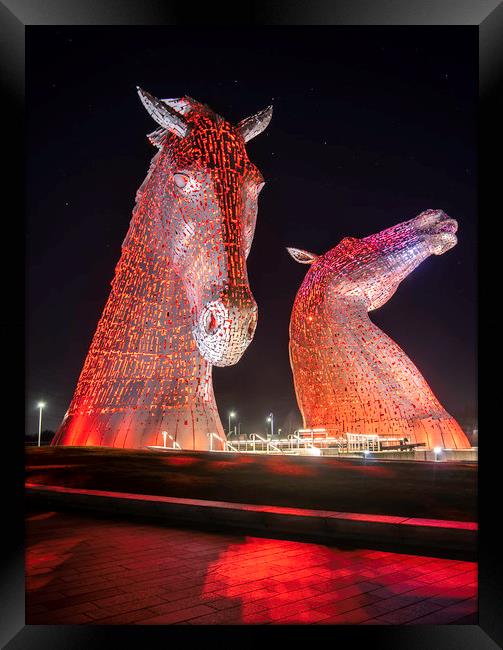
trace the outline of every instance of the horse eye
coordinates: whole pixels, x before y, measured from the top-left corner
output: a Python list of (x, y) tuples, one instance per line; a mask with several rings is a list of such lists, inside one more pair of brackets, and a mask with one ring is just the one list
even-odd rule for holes
[(177, 187), (182, 188), (184, 188), (188, 181), (188, 177), (186, 175), (177, 173), (178, 174), (174, 174), (174, 181)]

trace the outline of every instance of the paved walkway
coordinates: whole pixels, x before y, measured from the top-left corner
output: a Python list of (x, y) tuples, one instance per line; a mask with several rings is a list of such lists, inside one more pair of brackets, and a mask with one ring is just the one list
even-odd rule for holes
[(176, 529), (161, 525), (101, 519), (83, 515), (44, 511), (27, 514), (27, 624), (385, 624), (477, 624), (477, 563), (359, 549), (345, 549), (308, 543)]

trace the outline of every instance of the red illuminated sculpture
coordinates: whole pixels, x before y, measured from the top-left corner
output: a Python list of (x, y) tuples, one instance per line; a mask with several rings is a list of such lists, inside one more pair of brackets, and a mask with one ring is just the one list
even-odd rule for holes
[(440, 210), (428, 210), (411, 220), (362, 239), (345, 238), (334, 248), (319, 256), (297, 249), (288, 249), (294, 260), (311, 266), (296, 296), (290, 322), (290, 357), (298, 403), (303, 417), (305, 428), (324, 428), (337, 437), (352, 433), (407, 439), (412, 443), (425, 443), (426, 447), (461, 448), (471, 447), (457, 421), (445, 411), (416, 367), (399, 346), (370, 321), (367, 313), (385, 304), (395, 292), (401, 281), (431, 255), (440, 255), (456, 245), (457, 223)]
[[(137, 193), (136, 204), (112, 284), (112, 288), (83, 367), (72, 402), (52, 443), (56, 445), (91, 445), (132, 448), (163, 444), (163, 431), (182, 449), (221, 449), (226, 438), (218, 415), (212, 384), (212, 365), (225, 366), (237, 363), (253, 338), (257, 320), (257, 307), (248, 282), (246, 261), (254, 236), (258, 195), (264, 183), (262, 176), (249, 159), (244, 144), (264, 130), (272, 117), (272, 106), (233, 126), (204, 105), (190, 98), (160, 100), (138, 88), (142, 102), (159, 127), (148, 138), (159, 150), (153, 159), (147, 176)], [(210, 433), (219, 435), (210, 443)]]

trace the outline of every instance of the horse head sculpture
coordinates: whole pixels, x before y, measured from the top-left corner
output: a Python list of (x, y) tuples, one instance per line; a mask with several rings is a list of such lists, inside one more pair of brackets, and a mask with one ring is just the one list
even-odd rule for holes
[[(141, 100), (160, 128), (148, 137), (161, 150), (155, 169), (165, 192), (154, 197), (157, 202), (161, 197), (158, 245), (167, 247), (167, 256), (175, 272), (182, 280), (191, 309), (193, 336), (203, 357), (213, 365), (222, 366), (236, 364), (253, 338), (257, 320), (257, 308), (248, 283), (246, 260), (251, 247), (256, 223), (258, 194), (265, 183), (257, 167), (248, 159), (245, 143), (266, 128), (272, 116), (272, 106), (234, 126), (205, 106), (190, 98), (158, 100), (145, 91), (138, 89)], [(154, 212), (158, 205), (149, 205)]]
[[(245, 144), (267, 127), (272, 115), (272, 106), (234, 125), (192, 98), (158, 99), (138, 87), (139, 98), (159, 127), (147, 137), (159, 149), (137, 194), (136, 204), (112, 285), (112, 289), (94, 337), (71, 404), (53, 444), (141, 447), (161, 444), (163, 430), (178, 447), (190, 449), (222, 448), (225, 438), (214, 398), (211, 376), (211, 365), (224, 366), (236, 364), (253, 338), (257, 320), (257, 307), (248, 282), (246, 263), (255, 230), (258, 195), (265, 182), (256, 166), (249, 160)], [(216, 435), (218, 442), (209, 441), (208, 435)]]
[(458, 424), (442, 407), (416, 367), (399, 347), (370, 321), (367, 314), (385, 304), (395, 292), (402, 280), (431, 255), (440, 255), (456, 245), (457, 222), (439, 210), (427, 210), (415, 218), (362, 239), (345, 238), (334, 248), (320, 256), (298, 249), (288, 248), (294, 260), (311, 266), (296, 296), (290, 324), (290, 356), (298, 402), (306, 427), (325, 427), (338, 436), (348, 432), (396, 437), (406, 437), (413, 442), (421, 442), (430, 447), (469, 447), (468, 441)]

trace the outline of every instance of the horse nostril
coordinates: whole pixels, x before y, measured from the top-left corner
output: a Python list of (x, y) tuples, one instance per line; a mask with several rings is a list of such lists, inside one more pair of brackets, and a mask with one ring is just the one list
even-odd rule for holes
[(207, 314), (205, 316), (204, 322), (204, 326), (205, 332), (209, 335), (214, 335), (219, 328), (219, 324), (212, 310), (208, 310)]

